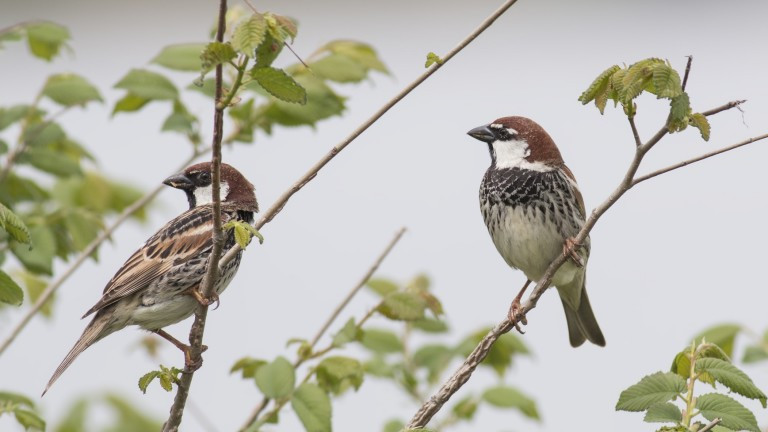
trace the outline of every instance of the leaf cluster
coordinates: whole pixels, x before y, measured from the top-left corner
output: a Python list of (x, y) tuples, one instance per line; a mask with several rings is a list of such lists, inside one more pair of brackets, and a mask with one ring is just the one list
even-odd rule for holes
[(585, 105), (593, 101), (602, 115), (608, 100), (612, 100), (615, 106), (621, 104), (626, 115), (631, 118), (635, 116), (638, 107), (635, 101), (644, 91), (654, 95), (659, 99), (668, 99), (670, 104), (670, 109), (667, 121), (667, 128), (670, 133), (685, 130), (689, 125), (697, 128), (705, 141), (709, 141), (710, 131), (710, 126), (705, 116), (700, 113), (693, 113), (690, 103), (689, 95), (683, 89), (679, 73), (670, 65), (669, 61), (656, 58), (649, 58), (637, 62), (627, 67), (612, 66), (602, 72), (580, 96), (578, 100)]
[(12, 414), (18, 423), (27, 430), (35, 430), (44, 431), (46, 426), (45, 422), (36, 411), (34, 403), (28, 397), (14, 393), (0, 391), (0, 417), (4, 414)]

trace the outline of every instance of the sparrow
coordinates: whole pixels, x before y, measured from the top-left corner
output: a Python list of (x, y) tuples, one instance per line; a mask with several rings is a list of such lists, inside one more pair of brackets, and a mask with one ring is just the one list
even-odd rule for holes
[(580, 245), (573, 240), (584, 224), (586, 215), (583, 200), (572, 171), (566, 166), (558, 149), (550, 135), (537, 123), (525, 117), (513, 116), (498, 119), (489, 124), (469, 130), (468, 135), (487, 144), (492, 161), (482, 180), (479, 193), (481, 213), (492, 240), (498, 252), (509, 266), (523, 271), (528, 280), (513, 301), (508, 316), (525, 324), (525, 316), (519, 316), (520, 300), (531, 281), (537, 281), (542, 277), (550, 263), (562, 253), (570, 257), (556, 272), (552, 283), (557, 289), (564, 308), (571, 346), (578, 347), (587, 340), (599, 346), (605, 346), (605, 340), (591, 308), (585, 285), (590, 246), (589, 237)]
[[(134, 325), (157, 334), (171, 342), (185, 353), (185, 365), (191, 366), (189, 347), (161, 329), (186, 319), (193, 314), (198, 304), (210, 304), (214, 300), (202, 298), (198, 288), (207, 270), (209, 256), (212, 250), (213, 213), (212, 182), (212, 166), (209, 161), (190, 166), (182, 172), (165, 179), (164, 184), (185, 192), (190, 208), (169, 222), (153, 235), (128, 259), (107, 284), (100, 299), (82, 318), (94, 315), (79, 339), (55, 371), (44, 390), (44, 394), (81, 352), (105, 337), (130, 325)], [(221, 214), (223, 223), (234, 220), (252, 223), (258, 207), (253, 185), (236, 169), (226, 164), (221, 164), (220, 177)], [(239, 252), (220, 274), (215, 286), (214, 301), (221, 294), (233, 278), (239, 266), (242, 252)], [(236, 243), (231, 229), (225, 236), (225, 252)]]

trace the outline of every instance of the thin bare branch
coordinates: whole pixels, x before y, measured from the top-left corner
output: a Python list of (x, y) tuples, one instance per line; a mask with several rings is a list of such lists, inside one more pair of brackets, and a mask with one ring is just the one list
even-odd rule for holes
[[(237, 85), (233, 86), (226, 103), (222, 103), (223, 99), (223, 65), (217, 64), (215, 72), (214, 128), (212, 142), (212, 181), (213, 215), (212, 249), (208, 263), (208, 270), (200, 285), (200, 290), (203, 298), (210, 298), (214, 292), (214, 288), (219, 276), (219, 264), (225, 239), (222, 231), (220, 185), (221, 150), (223, 135), (223, 121), (224, 111), (237, 89)], [(164, 425), (163, 432), (178, 432), (195, 370), (185, 366), (177, 387), (177, 392), (168, 419)], [(190, 356), (193, 362), (201, 363), (202, 343), (208, 311), (208, 305), (199, 304), (195, 312), (195, 318), (189, 333), (190, 351)], [(226, 27), (227, 0), (220, 0), (219, 5), (216, 40), (222, 44)], [(238, 70), (238, 78), (242, 77), (242, 70)]]
[(636, 147), (640, 147), (642, 144), (642, 142), (639, 136), (639, 132), (638, 131), (634, 120), (634, 116), (629, 116), (628, 120), (630, 124), (634, 139)]
[(687, 62), (681, 87), (683, 91), (685, 90), (689, 76), (692, 64), (693, 56), (688, 54), (687, 58)]
[[(123, 210), (119, 216), (94, 239), (57, 278), (48, 285), (35, 302), (0, 345), (0, 356), (5, 351), (42, 307), (63, 284), (97, 249), (106, 240), (131, 216), (140, 209), (148, 204), (157, 196), (164, 186), (159, 185), (152, 190)], [(202, 149), (193, 153), (181, 166), (182, 169), (208, 149)]]
[(710, 116), (730, 109), (735, 108), (748, 101), (746, 100), (738, 100), (736, 101), (732, 101), (718, 107), (702, 112), (702, 114), (706, 116)]
[[(434, 416), (458, 389), (462, 387), (469, 379), (476, 368), (487, 356), (493, 344), (499, 337), (513, 328), (516, 322), (507, 318), (492, 329), (481, 341), (458, 369), (429, 400), (424, 403), (409, 422), (405, 429), (413, 429), (424, 428)], [(574, 240), (575, 244), (583, 244), (589, 233), (602, 215), (609, 209), (635, 184), (633, 180), (645, 154), (667, 134), (666, 126), (659, 130), (648, 142), (636, 147), (636, 151), (624, 177), (608, 198), (595, 208)], [(539, 299), (551, 284), (553, 277), (557, 270), (567, 259), (566, 254), (560, 254), (549, 266), (526, 301), (521, 305), (520, 316), (524, 316), (531, 310), (535, 308)], [(741, 102), (733, 102), (706, 112), (705, 116), (738, 106)]]
[[(286, 191), (274, 203), (255, 224), (256, 229), (260, 229), (274, 218), (283, 208), (291, 197), (316, 176), (319, 171), (339, 153), (377, 121), (390, 109), (403, 99), (413, 90), (420, 85), (428, 78), (447, 63), (488, 28), (518, 0), (507, 0), (489, 16), (472, 32), (442, 58), (442, 62), (436, 62), (417, 78), (398, 93), (340, 143), (335, 146)], [(224, 255), (220, 262), (220, 266), (224, 266), (233, 259), (240, 249), (237, 244)]]
[(768, 138), (768, 134), (763, 134), (717, 150), (703, 154), (694, 158), (689, 159), (669, 166), (635, 178), (632, 184), (634, 186), (644, 181), (657, 176), (692, 164), (720, 154), (736, 149), (761, 140)]
[(715, 418), (715, 419), (698, 431), (701, 432), (705, 432), (709, 431), (722, 422), (722, 418)]
[[(407, 228), (403, 227), (398, 230), (393, 238), (381, 253), (359, 282), (345, 297), (342, 301), (335, 309), (310, 342), (310, 347), (314, 349), (317, 343), (325, 333), (342, 311), (369, 280), (378, 269), (384, 260), (402, 237)], [(251, 426), (258, 418), (261, 413), (266, 407), (270, 400), (265, 396), (255, 408), (245, 423), (241, 430), (245, 430)], [(307, 359), (303, 358), (299, 358), (293, 363), (294, 369), (299, 367)], [(363, 319), (358, 324), (359, 328), (373, 313), (375, 310), (369, 311)]]

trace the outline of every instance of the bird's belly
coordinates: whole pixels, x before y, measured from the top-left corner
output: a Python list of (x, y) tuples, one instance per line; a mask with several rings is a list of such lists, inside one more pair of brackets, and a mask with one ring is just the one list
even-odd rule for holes
[[(563, 250), (564, 239), (554, 224), (550, 221), (534, 206), (519, 205), (514, 207), (509, 206), (484, 204), (480, 206), (493, 242), (500, 254), (511, 267), (522, 270), (528, 279), (535, 281), (540, 279), (549, 265)], [(553, 285), (567, 284), (578, 274), (578, 267), (567, 261), (557, 272), (553, 281)]]

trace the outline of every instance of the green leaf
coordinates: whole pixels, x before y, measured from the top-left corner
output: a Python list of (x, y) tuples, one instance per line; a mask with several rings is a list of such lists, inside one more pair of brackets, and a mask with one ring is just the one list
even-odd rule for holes
[(222, 228), (226, 231), (231, 229), (237, 243), (242, 249), (246, 249), (251, 240), (251, 236), (256, 236), (259, 240), (260, 244), (263, 243), (263, 237), (253, 226), (246, 222), (233, 220), (226, 223)]
[(639, 61), (628, 68), (622, 80), (622, 89), (620, 96), (621, 101), (624, 105), (628, 105), (646, 89), (652, 81), (654, 68), (659, 64), (664, 64), (663, 60), (651, 58)]
[(526, 417), (537, 420), (541, 420), (534, 401), (515, 388), (507, 386), (498, 386), (489, 389), (484, 392), (482, 396), (483, 400), (492, 405), (501, 408), (515, 408), (521, 411)]
[(384, 73), (389, 73), (388, 70), (377, 54), (375, 50), (371, 45), (357, 41), (351, 40), (335, 40), (326, 44), (318, 50), (318, 53), (325, 51), (343, 56), (355, 61), (366, 68), (366, 70), (372, 69)]
[(431, 383), (435, 383), (440, 377), (440, 375), (448, 365), (454, 354), (453, 349), (441, 344), (427, 344), (416, 350), (413, 355), (413, 361), (416, 366), (426, 368), (428, 372), (427, 380)]
[(405, 426), (405, 424), (403, 421), (396, 419), (392, 419), (387, 421), (382, 429), (382, 432), (401, 432)]
[(229, 62), (237, 56), (237, 54), (230, 43), (212, 42), (207, 44), (202, 52), (199, 56), (199, 59), (202, 63), (201, 67), (203, 73), (208, 71), (220, 64), (224, 64)]
[(60, 105), (67, 106), (84, 105), (89, 102), (94, 101), (103, 101), (98, 89), (81, 76), (73, 74), (59, 74), (50, 76), (43, 87), (42, 94)]
[(732, 391), (748, 398), (759, 400), (765, 409), (767, 400), (765, 393), (758, 389), (751, 379), (742, 371), (727, 361), (715, 358), (704, 358), (698, 360), (695, 365), (695, 371), (698, 373), (709, 373), (714, 379), (727, 387)]
[(664, 402), (651, 405), (648, 409), (644, 419), (645, 422), (652, 423), (664, 423), (668, 422), (679, 423), (682, 419), (682, 414), (680, 409), (675, 405), (670, 402)]
[(264, 395), (270, 398), (277, 399), (290, 395), (293, 390), (295, 383), (295, 371), (293, 366), (288, 360), (281, 356), (269, 363), (258, 368), (255, 375), (256, 383), (258, 387)]
[(129, 73), (120, 80), (114, 87), (126, 90), (131, 94), (145, 99), (154, 100), (175, 100), (178, 96), (178, 90), (170, 80), (163, 75), (150, 71), (142, 69), (132, 69)]
[(679, 74), (666, 63), (658, 63), (652, 67), (652, 73), (653, 93), (657, 95), (657, 98), (664, 98), (671, 99), (680, 95), (683, 91)]
[(293, 394), (291, 402), (292, 407), (307, 432), (331, 432), (331, 404), (330, 399), (326, 393), (318, 386), (310, 383), (304, 383), (299, 386)]
[(403, 344), (396, 334), (388, 330), (378, 329), (366, 329), (363, 333), (361, 342), (364, 347), (373, 352), (382, 354), (398, 352), (402, 352), (403, 348)]
[[(621, 67), (614, 65), (602, 72), (579, 97), (578, 100), (584, 105), (595, 99), (599, 96), (606, 94), (610, 84), (611, 78)], [(595, 101), (602, 115), (605, 104), (602, 102), (602, 107)]]
[(6, 303), (15, 306), (20, 306), (23, 301), (23, 291), (15, 281), (7, 274), (0, 269), (0, 303)]
[(742, 331), (742, 326), (735, 324), (727, 323), (729, 324), (721, 324), (708, 328), (697, 335), (693, 339), (696, 344), (701, 343), (702, 340), (706, 340), (706, 342), (714, 344), (720, 347), (729, 358), (733, 355), (733, 350), (735, 338), (740, 331)]
[(448, 325), (443, 321), (438, 319), (430, 318), (422, 318), (424, 319), (415, 320), (411, 322), (413, 328), (429, 333), (444, 333), (449, 330)]
[[(34, 304), (42, 294), (49, 284), (44, 280), (28, 272), (22, 272), (20, 277), (26, 288), (29, 298), (30, 303)], [(49, 319), (52, 315), (53, 299), (56, 297), (53, 294), (42, 306), (40, 309), (40, 314)]]
[(363, 381), (364, 371), (360, 362), (354, 358), (338, 356), (324, 358), (317, 366), (315, 372), (319, 386), (328, 392), (335, 394), (341, 394), (350, 384), (356, 391), (360, 387)]
[(471, 420), (474, 416), (479, 404), (475, 397), (470, 396), (463, 399), (458, 402), (453, 406), (451, 410), (457, 418), (467, 420)]
[(408, 292), (394, 292), (385, 296), (381, 304), (378, 306), (377, 311), (383, 315), (391, 319), (396, 320), (410, 321), (424, 318), (426, 303), (422, 297), (417, 294)]
[(333, 347), (340, 347), (350, 342), (358, 340), (362, 337), (363, 332), (359, 329), (358, 329), (354, 318), (349, 318), (340, 331), (333, 336), (332, 343)]
[(49, 61), (58, 54), (61, 48), (70, 37), (68, 29), (60, 25), (50, 22), (40, 22), (27, 25), (26, 31), (29, 48), (32, 54), (39, 58)]
[(30, 244), (30, 233), (28, 228), (20, 218), (8, 208), (0, 202), (0, 226), (9, 234), (11, 238), (18, 242), (26, 244)]
[(759, 345), (752, 345), (746, 347), (743, 358), (742, 357), (742, 362), (747, 364), (759, 362), (768, 359), (768, 351), (765, 346)]
[(151, 100), (129, 93), (119, 100), (115, 105), (112, 112), (113, 117), (117, 112), (132, 112), (137, 111), (144, 107)]
[(710, 137), (710, 125), (707, 119), (703, 114), (699, 113), (695, 113), (690, 116), (690, 124), (698, 129), (699, 129), (702, 138), (706, 141), (708, 141)]
[(201, 68), (201, 62), (200, 64), (201, 54), (207, 45), (200, 43), (188, 43), (184, 44), (177, 44), (165, 46), (151, 61), (151, 62), (172, 70), (183, 71), (199, 71)]
[(231, 41), (233, 48), (251, 58), (254, 57), (256, 49), (261, 45), (265, 38), (265, 34), (267, 29), (267, 24), (262, 14), (254, 13), (249, 19), (239, 24), (233, 33)]
[(28, 430), (30, 429), (35, 430), (44, 431), (46, 426), (45, 421), (40, 418), (36, 413), (21, 408), (17, 408), (13, 411), (17, 421)]
[(696, 401), (696, 407), (707, 420), (712, 421), (716, 418), (722, 419), (721, 426), (737, 431), (746, 430), (756, 432), (760, 432), (758, 425), (753, 413), (738, 402), (727, 396), (714, 393), (700, 395)]
[(424, 68), (428, 68), (434, 64), (442, 65), (443, 61), (438, 55), (433, 52), (429, 52), (427, 55), (425, 64)]
[[(486, 358), (480, 365), (492, 368), (501, 377), (511, 365), (515, 355), (528, 355), (530, 351), (520, 338), (510, 332), (501, 336), (491, 348)], [(466, 337), (456, 348), (457, 355), (466, 358), (491, 329), (489, 328), (483, 328)]]
[(32, 242), (32, 250), (29, 246), (16, 243), (11, 245), (12, 252), (16, 256), (26, 269), (34, 273), (41, 274), (52, 275), (52, 264), (56, 250), (55, 237), (49, 228), (45, 226), (37, 226), (30, 229), (30, 233)]
[(26, 396), (20, 394), (0, 391), (0, 402), (9, 402), (13, 404), (18, 405), (26, 406), (32, 408), (34, 407), (34, 402)]
[(161, 371), (154, 370), (139, 378), (138, 385), (139, 389), (145, 394), (149, 385), (153, 380), (161, 375)]
[(346, 56), (339, 54), (331, 54), (309, 64), (311, 69), (318, 77), (342, 83), (348, 83), (359, 82), (366, 78), (368, 70), (365, 66), (354, 60)]
[(670, 113), (667, 127), (670, 132), (675, 132), (684, 130), (688, 124), (688, 116), (691, 111), (689, 97), (687, 93), (683, 92), (678, 96), (671, 99), (670, 106)]
[(259, 45), (256, 51), (256, 61), (255, 66), (257, 68), (270, 66), (278, 56), (284, 46), (282, 41), (275, 38), (271, 34), (266, 34), (264, 41)]
[(686, 384), (684, 379), (678, 375), (671, 372), (666, 373), (658, 372), (653, 374), (645, 376), (638, 383), (631, 386), (621, 393), (615, 409), (618, 411), (643, 411), (655, 404), (672, 400), (680, 393), (686, 392)]
[(240, 359), (234, 364), (230, 370), (230, 373), (234, 373), (241, 370), (242, 378), (251, 378), (255, 377), (255, 375), (259, 368), (267, 364), (267, 362), (263, 360), (249, 357), (245, 357)]
[(16, 105), (8, 108), (0, 108), (0, 131), (26, 117), (30, 114), (34, 117), (42, 114), (41, 111), (29, 105)]
[(389, 280), (385, 279), (371, 279), (366, 282), (366, 286), (380, 296), (384, 297), (389, 294), (395, 292), (399, 290), (399, 286), (393, 282)]
[(283, 70), (270, 67), (253, 68), (250, 75), (268, 92), (275, 97), (283, 101), (291, 103), (297, 103), (303, 105), (307, 103), (307, 93), (305, 89), (290, 76), (286, 74)]
[(40, 147), (30, 147), (16, 159), (20, 163), (24, 163), (29, 164), (40, 170), (59, 177), (66, 177), (83, 174), (79, 162), (71, 158), (59, 150), (55, 149)]
[(313, 125), (321, 120), (342, 114), (344, 107), (344, 98), (335, 93), (324, 81), (317, 77), (306, 74), (293, 76), (297, 82), (307, 90), (307, 103), (303, 105), (285, 102), (278, 100), (268, 106), (264, 113), (265, 118), (277, 124), (290, 126), (305, 125)]
[(385, 378), (395, 378), (395, 366), (387, 362), (383, 355), (379, 354), (375, 354), (371, 359), (364, 363), (364, 369), (367, 374), (378, 377)]

